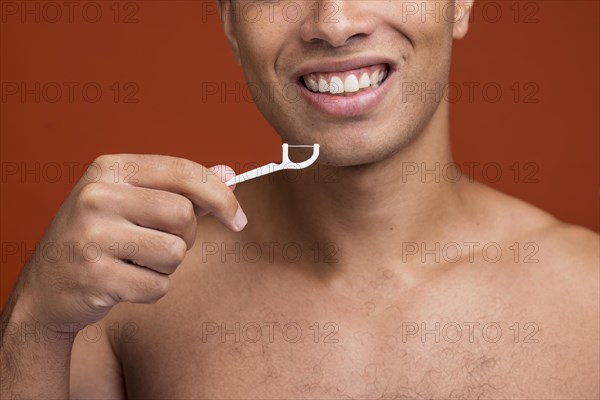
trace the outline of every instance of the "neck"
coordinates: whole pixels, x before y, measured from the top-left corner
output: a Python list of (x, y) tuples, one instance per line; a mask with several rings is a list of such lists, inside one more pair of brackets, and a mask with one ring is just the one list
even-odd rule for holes
[(270, 196), (276, 229), (284, 237), (297, 242), (332, 242), (347, 257), (352, 260), (371, 259), (375, 255), (390, 254), (390, 250), (396, 251), (402, 242), (432, 242), (446, 240), (451, 236), (449, 229), (456, 220), (460, 206), (459, 185), (448, 180), (445, 176), (454, 177), (455, 168), (450, 168), (446, 174), (441, 174), (452, 161), (449, 138), (447, 105), (442, 104), (427, 127), (409, 144), (387, 158), (371, 164), (351, 167), (337, 167), (318, 165), (318, 174), (307, 171), (298, 179), (287, 179), (283, 174), (278, 177)]

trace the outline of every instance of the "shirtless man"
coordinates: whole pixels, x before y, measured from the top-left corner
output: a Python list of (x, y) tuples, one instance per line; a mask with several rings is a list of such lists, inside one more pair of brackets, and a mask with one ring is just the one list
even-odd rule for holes
[[(404, 82), (447, 83), (452, 43), (466, 34), (471, 1), (442, 2), (455, 20), (403, 15), (404, 1), (337, 1), (301, 2), (302, 20), (292, 24), (279, 13), (253, 21), (239, 16), (238, 10), (250, 1), (221, 0), (218, 5), (233, 53), (254, 88), (274, 96), (258, 96), (257, 106), (287, 144), (321, 144), (321, 155), (316, 165), (298, 175), (280, 173), (239, 185), (235, 193), (223, 183), (232, 173), (225, 166), (208, 170), (195, 162), (163, 156), (119, 155), (100, 156), (95, 164), (106, 172), (98, 183), (82, 178), (60, 209), (37, 249), (49, 243), (93, 243), (101, 248), (101, 258), (64, 255), (59, 262), (34, 255), (25, 268), (3, 312), (2, 362), (2, 398), (146, 398), (169, 399), (374, 398), (588, 399), (599, 397), (598, 236), (588, 230), (561, 223), (545, 212), (472, 181), (443, 179), (406, 171), (406, 166), (430, 169), (451, 163), (447, 102), (434, 96), (403, 98)], [(312, 94), (308, 88), (321, 74), (328, 87), (343, 81), (348, 95)], [(113, 182), (115, 162), (124, 173), (128, 162), (139, 166), (134, 180)], [(354, 93), (356, 84), (346, 71), (367, 72), (375, 84)], [(300, 97), (293, 102), (282, 88), (297, 87)]]

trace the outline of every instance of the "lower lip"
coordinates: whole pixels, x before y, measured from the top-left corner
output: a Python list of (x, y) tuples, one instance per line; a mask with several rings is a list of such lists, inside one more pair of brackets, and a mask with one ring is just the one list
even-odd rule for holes
[(300, 83), (296, 83), (300, 88), (301, 95), (306, 101), (316, 109), (326, 115), (336, 117), (352, 117), (366, 114), (376, 108), (381, 102), (387, 92), (390, 85), (389, 83), (395, 73), (388, 69), (388, 75), (378, 88), (363, 89), (352, 96), (333, 95), (329, 93), (314, 93)]

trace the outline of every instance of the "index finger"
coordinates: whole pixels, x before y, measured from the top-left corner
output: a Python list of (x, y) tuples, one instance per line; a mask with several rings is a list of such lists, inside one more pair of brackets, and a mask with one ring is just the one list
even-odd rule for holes
[(193, 161), (178, 157), (157, 155), (115, 154), (117, 155), (100, 156), (95, 162), (104, 170), (118, 170), (123, 178), (119, 183), (176, 193), (184, 196), (198, 207), (211, 213), (224, 224), (235, 231), (240, 231), (247, 224), (247, 219), (232, 191), (213, 171)]

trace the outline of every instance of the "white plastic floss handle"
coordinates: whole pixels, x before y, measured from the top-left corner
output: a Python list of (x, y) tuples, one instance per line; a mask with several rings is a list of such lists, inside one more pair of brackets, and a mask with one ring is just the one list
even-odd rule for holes
[[(274, 163), (270, 163), (243, 173), (235, 176), (226, 182), (226, 185), (229, 186), (259, 177), (285, 169), (302, 169), (310, 166), (316, 161), (319, 155), (319, 151), (320, 147), (319, 144), (309, 145), (290, 145), (285, 142), (282, 146), (282, 161), (280, 164)], [(291, 147), (313, 147), (313, 153), (310, 158), (305, 161), (298, 163), (293, 162), (289, 159), (288, 148)]]

